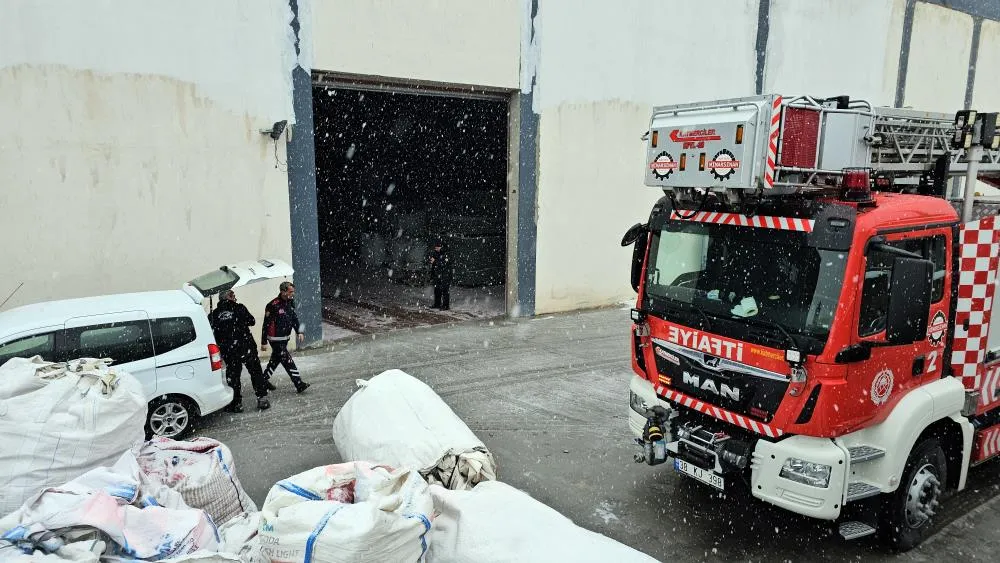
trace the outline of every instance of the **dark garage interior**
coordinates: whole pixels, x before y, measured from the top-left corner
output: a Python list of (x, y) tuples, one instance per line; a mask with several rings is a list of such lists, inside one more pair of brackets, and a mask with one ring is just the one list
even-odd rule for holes
[[(508, 104), (505, 100), (414, 94), (409, 92), (316, 86), (313, 95), (321, 267), (326, 338), (466, 319), (502, 316), (505, 311), (505, 291), (507, 231)], [(445, 244), (454, 265), (450, 312), (430, 309), (433, 299), (428, 253), (437, 239)]]

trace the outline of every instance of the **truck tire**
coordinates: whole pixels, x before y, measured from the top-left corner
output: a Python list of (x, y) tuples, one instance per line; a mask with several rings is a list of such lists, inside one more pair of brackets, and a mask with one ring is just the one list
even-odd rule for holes
[(880, 521), (882, 528), (881, 535), (891, 548), (904, 553), (924, 541), (932, 527), (934, 515), (937, 511), (943, 489), (947, 480), (947, 466), (945, 453), (938, 439), (932, 436), (923, 440), (916, 445), (908, 457), (899, 486), (896, 491), (883, 495), (882, 517)]

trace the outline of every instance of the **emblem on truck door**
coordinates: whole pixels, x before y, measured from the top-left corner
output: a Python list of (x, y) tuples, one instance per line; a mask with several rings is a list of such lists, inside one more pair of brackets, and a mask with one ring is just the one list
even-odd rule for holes
[(927, 330), (929, 343), (933, 346), (938, 347), (943, 345), (943, 341), (947, 326), (947, 321), (944, 314), (939, 310), (932, 318)]
[(875, 405), (881, 405), (887, 402), (893, 389), (894, 383), (894, 375), (891, 369), (887, 368), (877, 373), (872, 383), (870, 398)]

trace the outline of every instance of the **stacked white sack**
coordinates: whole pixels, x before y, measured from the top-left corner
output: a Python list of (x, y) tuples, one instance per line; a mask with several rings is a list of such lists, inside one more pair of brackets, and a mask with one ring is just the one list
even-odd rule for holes
[(217, 440), (201, 437), (188, 441), (180, 441), (159, 437), (155, 437), (143, 446), (137, 458), (140, 466), (146, 475), (170, 487), (180, 493), (187, 505), (205, 510), (221, 526), (244, 512), (257, 512), (257, 507), (243, 488), (236, 474), (235, 460), (229, 448)]
[(141, 385), (130, 373), (109, 366), (110, 360), (82, 359), (60, 364), (46, 362), (37, 356), (29, 359), (13, 358), (0, 366), (0, 454), (0, 516), (11, 513), (41, 489), (60, 485), (96, 467), (110, 466), (126, 451), (138, 448), (144, 438), (146, 402)]
[(427, 559), (429, 563), (547, 562), (562, 561), (605, 563), (655, 562), (656, 560), (609, 538), (580, 527), (558, 512), (514, 487), (495, 481), (481, 483), (470, 491), (452, 491), (439, 486), (431, 486), (436, 515)]
[[(62, 554), (62, 558), (87, 558), (86, 552), (98, 554), (104, 560), (119, 558), (128, 559), (161, 560), (192, 555), (202, 551), (217, 553), (220, 547), (218, 531), (211, 519), (204, 511), (183, 506), (172, 508), (161, 506), (161, 501), (174, 504), (174, 493), (168, 489), (145, 489), (143, 477), (133, 454), (126, 451), (113, 466), (95, 468), (64, 484), (42, 490), (26, 501), (22, 507), (0, 520), (0, 550), (10, 554), (12, 545), (20, 551)], [(79, 549), (88, 542), (104, 542), (103, 548)]]
[(264, 559), (316, 563), (350, 562), (355, 563), (414, 562), (422, 558), (427, 548), (426, 534), (431, 528), (433, 505), (426, 483), (416, 471), (389, 468), (362, 462), (356, 462), (318, 467), (281, 481), (271, 488), (261, 509), (259, 537)]
[(471, 488), (480, 482), (496, 479), (497, 468), (495, 460), (484, 444), (436, 393), (428, 385), (400, 370), (388, 370), (366, 381), (358, 380), (359, 389), (349, 398), (333, 422), (333, 439), (344, 460), (363, 460), (400, 467), (417, 469), (429, 483), (442, 485), (455, 490)]

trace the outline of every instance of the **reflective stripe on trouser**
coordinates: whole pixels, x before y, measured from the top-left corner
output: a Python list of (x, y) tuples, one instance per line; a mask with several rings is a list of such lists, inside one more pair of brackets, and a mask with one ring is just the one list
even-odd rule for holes
[(288, 344), (288, 340), (269, 340), (272, 350), (271, 356), (264, 372), (265, 379), (270, 379), (279, 364), (283, 366), (293, 383), (297, 385), (300, 380), (299, 371), (290, 353), (287, 348)]

